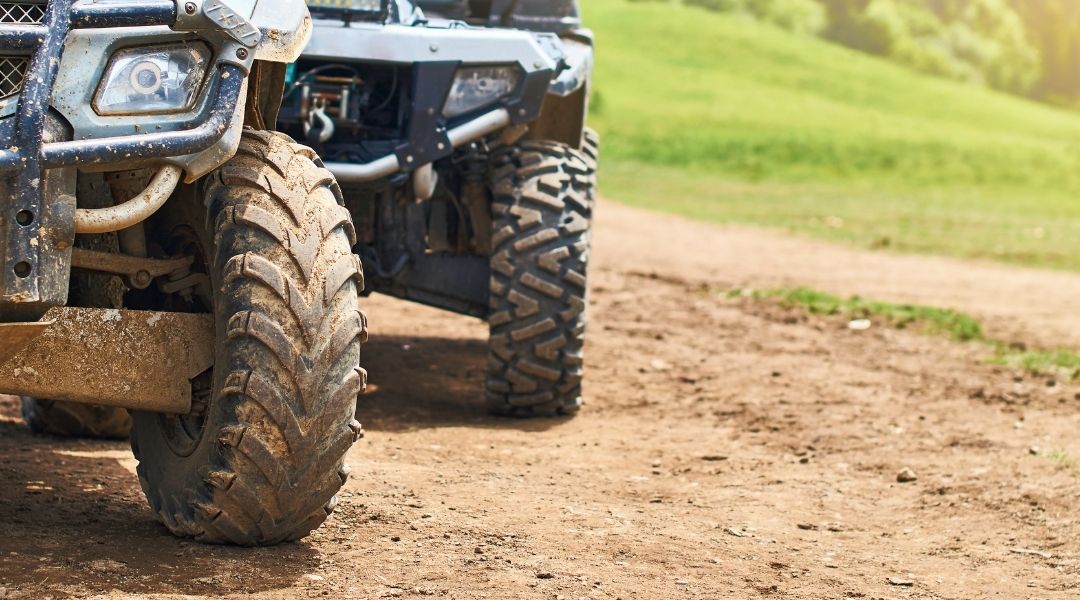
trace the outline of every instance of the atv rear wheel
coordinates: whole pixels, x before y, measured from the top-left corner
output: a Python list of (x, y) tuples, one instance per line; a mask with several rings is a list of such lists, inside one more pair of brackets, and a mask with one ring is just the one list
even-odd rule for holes
[(21, 397), (22, 416), (32, 431), (52, 435), (112, 439), (127, 439), (132, 423), (131, 416), (126, 409), (115, 407), (37, 399), (28, 397)]
[(490, 409), (497, 414), (520, 417), (545, 416), (575, 413), (581, 405), (582, 353), (586, 320), (586, 275), (591, 232), (592, 200), (595, 164), (587, 154), (555, 142), (529, 141), (499, 151), (492, 157), (493, 226), (491, 264), (487, 398)]
[(136, 412), (132, 440), (140, 480), (152, 509), (173, 533), (206, 542), (263, 545), (299, 539), (321, 524), (337, 504), (335, 495), (350, 473), (343, 456), (362, 431), (354, 416), (357, 396), (365, 386), (366, 374), (358, 365), (360, 347), (366, 336), (366, 319), (357, 307), (357, 291), (363, 284), (359, 262), (351, 251), (354, 235), (349, 214), (341, 204), (340, 190), (311, 150), (273, 132), (245, 130), (237, 155), (205, 180), (200, 192), (207, 210), (205, 224), (189, 223), (200, 239), (189, 244), (206, 248), (205, 263), (210, 274), (216, 333), (215, 367), (194, 383), (193, 411), (184, 417)]

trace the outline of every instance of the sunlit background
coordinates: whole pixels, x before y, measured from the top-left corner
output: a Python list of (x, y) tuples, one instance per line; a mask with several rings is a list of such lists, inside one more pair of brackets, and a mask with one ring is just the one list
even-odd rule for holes
[(706, 220), (764, 225), (873, 248), (978, 257), (1075, 271), (1080, 264), (1080, 0), (582, 0), (585, 21), (597, 34), (598, 57), (591, 120), (603, 135), (602, 193), (620, 201)]

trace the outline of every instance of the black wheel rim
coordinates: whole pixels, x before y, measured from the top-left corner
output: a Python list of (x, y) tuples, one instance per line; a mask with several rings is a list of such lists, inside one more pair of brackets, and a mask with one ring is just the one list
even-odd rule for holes
[[(205, 371), (192, 380), (191, 410), (185, 414), (158, 413), (159, 424), (166, 444), (175, 455), (183, 457), (190, 456), (200, 444), (205, 433), (207, 418), (211, 407), (213, 387), (213, 368)], [(171, 231), (168, 237), (167, 252), (172, 256), (193, 256), (195, 260), (190, 272), (209, 275), (207, 264), (207, 252), (202, 239), (191, 224), (180, 224)], [(166, 308), (173, 311), (203, 313), (212, 312), (212, 297), (203, 296), (195, 292), (187, 296), (171, 295), (164, 302)]]

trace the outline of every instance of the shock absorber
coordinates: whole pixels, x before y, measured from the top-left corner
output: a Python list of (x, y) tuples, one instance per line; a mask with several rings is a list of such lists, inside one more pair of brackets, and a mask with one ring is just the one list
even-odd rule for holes
[(491, 251), (491, 233), (492, 221), (490, 205), (490, 197), (487, 184), (487, 175), (489, 159), (486, 147), (479, 143), (472, 143), (457, 162), (462, 177), (461, 200), (467, 210), (472, 227), (472, 251), (483, 254)]

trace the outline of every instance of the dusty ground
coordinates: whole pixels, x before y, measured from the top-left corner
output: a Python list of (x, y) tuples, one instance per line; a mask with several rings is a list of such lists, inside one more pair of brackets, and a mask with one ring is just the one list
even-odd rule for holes
[[(1080, 346), (1080, 277), (941, 259), (870, 254), (759, 232), (699, 225), (604, 203), (596, 237), (586, 409), (575, 419), (521, 422), (486, 418), (479, 405), (485, 329), (479, 322), (384, 298), (369, 299), (373, 338), (364, 354), (376, 390), (361, 399), (360, 415), (369, 436), (349, 454), (355, 469), (334, 518), (304, 543), (257, 550), (199, 546), (169, 537), (146, 510), (125, 444), (45, 439), (27, 434), (10, 400), (0, 407), (0, 597), (160, 596), (542, 598), (1077, 598), (1080, 594), (1080, 490), (1079, 389), (1074, 385), (988, 366), (982, 348), (879, 327), (856, 333), (838, 321), (805, 317), (768, 304), (726, 299), (719, 291), (730, 287), (804, 283), (829, 291), (958, 307), (988, 319), (991, 334), (1034, 342)], [(912, 468), (918, 480), (898, 484), (897, 473)]]

